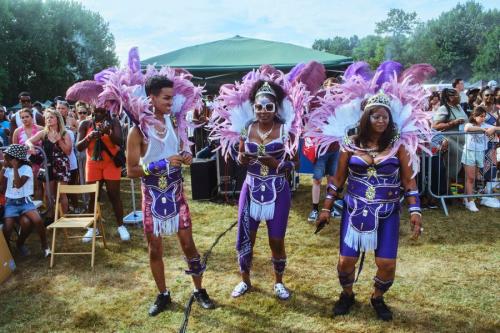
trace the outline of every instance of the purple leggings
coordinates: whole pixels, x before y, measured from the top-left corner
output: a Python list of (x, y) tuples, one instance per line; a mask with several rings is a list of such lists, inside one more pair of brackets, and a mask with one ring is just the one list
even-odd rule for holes
[[(274, 216), (272, 220), (266, 221), (268, 229), (268, 234), (269, 238), (274, 238), (281, 239), (285, 237), (289, 213), (291, 205), (291, 196), (288, 183), (285, 183), (284, 187), (281, 192), (277, 193), (275, 204)], [(242, 187), (239, 202), (239, 221), (241, 220), (242, 210), (245, 205), (244, 204), (249, 195), (249, 185), (245, 182)], [(257, 231), (260, 221), (257, 221), (250, 217), (249, 220), (250, 231)]]
[[(382, 258), (395, 259), (397, 255), (399, 236), (399, 226), (400, 220), (399, 213), (399, 209), (395, 208), (391, 215), (385, 218), (380, 218), (377, 233), (377, 247), (375, 250), (375, 257)], [(340, 231), (340, 243), (339, 247), (341, 256), (358, 257), (361, 253), (347, 246), (344, 241), (345, 235), (346, 235), (349, 222), (348, 223), (347, 209), (344, 204), (344, 207)]]

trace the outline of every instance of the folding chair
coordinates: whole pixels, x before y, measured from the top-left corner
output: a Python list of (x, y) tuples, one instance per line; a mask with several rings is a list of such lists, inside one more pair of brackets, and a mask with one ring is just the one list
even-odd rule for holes
[[(91, 267), (94, 268), (95, 254), (95, 248), (96, 238), (102, 238), (104, 247), (107, 249), (105, 238), (103, 225), (102, 224), (100, 208), (98, 200), (99, 182), (94, 183), (96, 184), (82, 185), (64, 185), (58, 184), (56, 199), (55, 220), (47, 229), (53, 229), (52, 248), (52, 254), (50, 262), (50, 267), (53, 267), (54, 259), (56, 255), (86, 255), (91, 254)], [(91, 252), (56, 252), (55, 247), (57, 229), (63, 229), (66, 233), (66, 229), (85, 229), (91, 226), (94, 230), (92, 238), (92, 248)], [(62, 193), (67, 194), (72, 194), (95, 193), (94, 205), (94, 209), (93, 213), (79, 214), (62, 214), (62, 209), (59, 200)], [(95, 235), (97, 228), (99, 228), (100, 236)], [(76, 236), (68, 237), (66, 238), (81, 238), (81, 236)]]

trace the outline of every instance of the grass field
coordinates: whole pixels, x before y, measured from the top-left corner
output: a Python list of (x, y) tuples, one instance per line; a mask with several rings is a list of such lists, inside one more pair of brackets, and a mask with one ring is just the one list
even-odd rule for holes
[[(369, 302), (375, 268), (372, 254), (367, 255), (364, 271), (355, 287), (357, 303), (350, 315), (339, 318), (331, 317), (331, 308), (340, 290), (336, 276), (339, 225), (336, 219), (318, 235), (313, 235), (314, 227), (305, 221), (310, 208), (310, 176), (303, 175), (299, 189), (294, 195), (286, 241), (288, 264), (284, 280), (294, 295), (286, 302), (277, 300), (272, 293), (273, 279), (265, 227), (260, 229), (255, 250), (253, 277), (254, 291), (238, 299), (230, 299), (230, 292), (239, 279), (234, 246), (236, 229), (229, 231), (213, 249), (204, 278), (205, 286), (217, 305), (216, 310), (206, 311), (194, 303), (188, 325), (188, 332), (470, 332), (500, 332), (500, 213), (492, 209), (482, 208), (478, 214), (469, 213), (460, 205), (451, 206), (448, 218), (440, 210), (424, 211), (425, 232), (419, 241), (411, 241), (406, 212), (402, 218), (399, 257), (395, 283), (385, 298), (394, 311), (394, 321), (387, 323), (377, 321)], [(192, 290), (190, 278), (184, 274), (185, 264), (175, 236), (164, 239), (167, 284), (171, 290), (174, 303), (171, 310), (151, 319), (146, 313), (157, 292), (149, 268), (146, 244), (143, 238), (142, 228), (129, 227), (132, 237), (131, 243), (120, 243), (107, 200), (104, 209), (109, 251), (98, 246), (95, 270), (90, 270), (90, 257), (57, 257), (54, 268), (48, 269), (48, 261), (41, 258), (38, 238), (33, 234), (27, 242), (33, 254), (27, 258), (15, 258), (18, 268), (13, 276), (0, 286), (0, 332), (178, 332), (184, 317), (184, 308)], [(219, 235), (236, 220), (237, 209), (235, 205), (189, 201), (194, 225), (193, 235), (200, 253), (204, 253)], [(122, 193), (127, 214), (131, 209), (129, 182), (124, 180)], [(82, 250), (88, 246), (70, 240), (63, 245)], [(185, 187), (190, 197), (190, 184), (187, 176)]]

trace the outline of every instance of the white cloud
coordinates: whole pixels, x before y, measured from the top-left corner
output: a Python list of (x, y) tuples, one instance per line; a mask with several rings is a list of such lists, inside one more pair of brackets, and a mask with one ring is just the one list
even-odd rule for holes
[[(109, 22), (109, 27), (115, 38), (117, 54), (123, 63), (127, 57), (128, 50), (134, 46), (138, 46), (143, 59), (192, 45), (231, 37), (235, 35), (279, 41), (310, 47), (315, 39), (339, 36), (348, 37), (355, 34), (360, 37), (374, 33), (375, 22), (383, 20), (390, 8), (400, 8), (406, 11), (416, 11), (420, 20), (425, 21), (439, 16), (441, 12), (453, 8), (457, 2), (453, 0), (438, 1), (432, 0), (416, 0), (410, 1), (380, 0), (376, 1), (362, 0), (339, 1), (325, 0), (275, 0), (233, 1), (229, 0), (211, 1), (193, 0), (177, 1), (145, 0), (141, 1), (133, 0), (79, 0), (87, 8), (100, 13), (105, 20)], [(479, 1), (487, 8), (495, 7), (491, 1)]]

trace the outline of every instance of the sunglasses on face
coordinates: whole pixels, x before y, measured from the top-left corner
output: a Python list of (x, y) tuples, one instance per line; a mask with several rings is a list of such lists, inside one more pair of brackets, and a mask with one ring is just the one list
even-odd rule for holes
[(490, 94), (484, 94), (484, 97), (489, 97), (493, 95)]
[(78, 114), (82, 115), (86, 115), (88, 113), (85, 111), (79, 111)]
[(275, 110), (275, 103), (270, 103), (264, 104), (256, 103), (255, 105), (254, 103), (254, 108), (255, 112), (274, 112)]
[(32, 101), (29, 99), (22, 99), (19, 101), (23, 104), (29, 103)]

